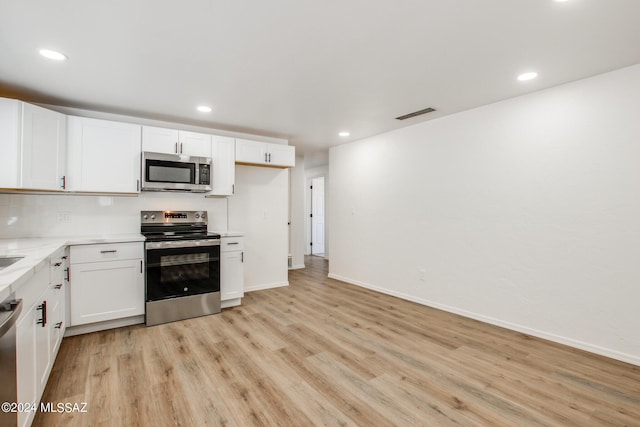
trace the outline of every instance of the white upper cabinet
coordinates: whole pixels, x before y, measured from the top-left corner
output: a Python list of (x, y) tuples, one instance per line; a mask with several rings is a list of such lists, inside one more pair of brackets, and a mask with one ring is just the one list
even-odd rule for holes
[(212, 191), (206, 195), (225, 196), (234, 195), (235, 186), (235, 141), (233, 138), (220, 136), (212, 136), (212, 166), (213, 170), (212, 175)]
[(240, 139), (236, 139), (236, 162), (243, 164), (252, 164), (264, 166), (279, 167), (285, 168), (295, 166), (295, 147), (281, 144), (276, 144)]
[(0, 160), (0, 187), (52, 191), (63, 191), (65, 179), (66, 135), (67, 128), (66, 115), (17, 100), (0, 98), (0, 139), (2, 146), (2, 156)]
[(102, 120), (69, 116), (68, 123), (67, 189), (72, 191), (87, 192), (128, 193), (139, 193), (140, 182), (141, 125)]
[(142, 151), (156, 152), (170, 154), (180, 154), (203, 157), (212, 157), (211, 136), (206, 134), (163, 128), (143, 126), (142, 135)]

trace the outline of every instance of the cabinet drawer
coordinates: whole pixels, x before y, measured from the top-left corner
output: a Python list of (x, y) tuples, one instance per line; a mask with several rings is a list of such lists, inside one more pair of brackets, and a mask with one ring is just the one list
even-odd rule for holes
[(223, 237), (221, 240), (221, 252), (236, 251), (240, 251), (244, 250), (243, 237)]
[(70, 247), (70, 260), (71, 264), (108, 261), (112, 261), (132, 259), (140, 259), (144, 258), (143, 242), (130, 242), (128, 243), (94, 244), (88, 245), (75, 245)]

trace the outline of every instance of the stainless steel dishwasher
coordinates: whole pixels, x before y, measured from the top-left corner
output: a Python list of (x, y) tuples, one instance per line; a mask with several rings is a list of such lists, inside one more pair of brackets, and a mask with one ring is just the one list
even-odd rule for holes
[[(0, 403), (6, 402), (13, 403), (17, 403), (16, 336), (16, 323), (19, 317), (22, 307), (22, 300), (16, 300), (11, 298), (0, 303)], [(17, 426), (17, 413), (13, 412), (5, 412), (4, 410), (0, 412), (0, 426)]]

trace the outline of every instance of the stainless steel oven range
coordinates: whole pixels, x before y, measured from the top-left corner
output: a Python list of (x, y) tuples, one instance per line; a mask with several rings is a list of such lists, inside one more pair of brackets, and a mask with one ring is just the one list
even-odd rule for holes
[(146, 273), (145, 277), (146, 291), (146, 325), (148, 326), (217, 313), (221, 311), (220, 302), (220, 235), (207, 232), (208, 215), (206, 211), (141, 211), (141, 232), (146, 238), (145, 249)]

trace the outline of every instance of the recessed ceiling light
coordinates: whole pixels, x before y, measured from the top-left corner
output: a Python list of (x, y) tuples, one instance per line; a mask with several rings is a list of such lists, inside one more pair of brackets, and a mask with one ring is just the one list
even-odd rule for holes
[(553, 0), (556, 2), (566, 2), (569, 0)]
[(41, 55), (49, 59), (60, 61), (66, 60), (67, 56), (59, 52), (51, 50), (46, 49), (42, 49), (38, 51)]
[(538, 73), (536, 72), (527, 72), (522, 74), (521, 74), (516, 78), (520, 81), (526, 81), (534, 79), (538, 77)]
[(350, 136), (350, 132), (344, 131), (343, 131), (339, 133), (339, 136), (342, 137), (346, 137)]
[(199, 106), (198, 105), (197, 110), (201, 112), (207, 113), (212, 111), (212, 108), (207, 106), (203, 106)]

